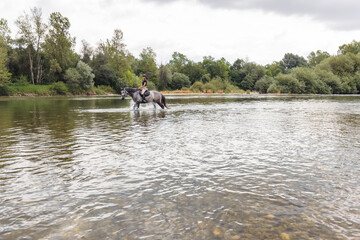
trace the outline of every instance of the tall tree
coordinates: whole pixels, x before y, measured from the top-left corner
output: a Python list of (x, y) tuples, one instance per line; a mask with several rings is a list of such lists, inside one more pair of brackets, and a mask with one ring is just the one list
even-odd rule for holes
[(28, 53), (28, 57), (31, 79), (33, 84), (37, 83), (41, 83), (43, 76), (43, 65), (41, 57), (41, 47), (43, 43), (44, 38), (46, 29), (46, 24), (42, 22), (42, 12), (40, 8), (33, 7), (35, 8), (30, 9), (31, 15), (27, 14), (26, 12), (16, 20), (16, 24), (19, 29), (18, 33), (20, 36), (20, 43), (24, 43)]
[(312, 51), (308, 56), (307, 58), (308, 58), (309, 65), (312, 67), (314, 67), (327, 58), (331, 56), (330, 55), (329, 53), (325, 51), (317, 50), (316, 52)]
[(183, 54), (178, 52), (174, 52), (172, 55), (172, 59), (169, 62), (170, 67), (171, 65), (172, 72), (176, 72), (183, 73), (183, 68), (189, 63), (189, 59)]
[(172, 78), (172, 74), (171, 71), (168, 66), (164, 65), (162, 65), (159, 67), (158, 74), (158, 89), (160, 90), (164, 90), (168, 88), (170, 86)]
[(86, 40), (82, 40), (81, 43), (82, 43), (81, 54), (81, 60), (87, 64), (89, 64), (94, 54), (94, 50), (91, 46)]
[(306, 60), (302, 57), (295, 54), (290, 53), (286, 53), (283, 58), (280, 62), (280, 67), (282, 68), (283, 72), (287, 72), (291, 69), (297, 67), (306, 67), (307, 65), (307, 64)]
[(352, 53), (356, 55), (357, 54), (360, 52), (360, 42), (353, 40), (352, 42), (348, 44), (344, 44), (340, 46), (339, 47), (338, 54), (342, 54), (344, 55), (348, 53)]
[(4, 40), (2, 35), (0, 35), (0, 84), (6, 82), (10, 79), (11, 74), (8, 71), (7, 65), (8, 57), (7, 46), (5, 40)]
[(97, 49), (97, 53), (94, 57), (95, 61), (99, 61), (95, 58), (101, 58), (104, 64), (108, 64), (115, 72), (117, 77), (124, 78), (126, 74), (126, 72), (131, 71), (131, 65), (133, 61), (134, 57), (130, 54), (128, 50), (126, 50), (126, 46), (123, 39), (123, 32), (119, 29), (114, 29), (114, 33), (112, 38), (100, 43)]
[(63, 17), (60, 12), (51, 13), (49, 20), (49, 30), (47, 35), (45, 36), (44, 51), (48, 66), (48, 72), (49, 82), (59, 81), (62, 80), (66, 69), (74, 67), (78, 59), (78, 58), (73, 49), (75, 45), (75, 38), (71, 37), (69, 30), (71, 25), (69, 20), (67, 17)]
[(158, 83), (156, 75), (157, 76), (156, 54), (153, 50), (153, 49), (149, 47), (144, 49), (143, 49), (141, 53), (140, 54), (140, 58), (138, 62), (138, 65), (137, 74), (146, 74), (149, 80), (157, 85)]

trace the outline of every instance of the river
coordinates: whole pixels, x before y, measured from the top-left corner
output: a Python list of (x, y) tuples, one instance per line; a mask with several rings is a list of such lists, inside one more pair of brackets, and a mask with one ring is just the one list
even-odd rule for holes
[(0, 239), (245, 239), (360, 239), (360, 96), (305, 96), (249, 95), (232, 95), (166, 96), (170, 110), (154, 110), (152, 105), (142, 105), (139, 111), (132, 111), (130, 99), (122, 100), (118, 97), (38, 98), (0, 98)]

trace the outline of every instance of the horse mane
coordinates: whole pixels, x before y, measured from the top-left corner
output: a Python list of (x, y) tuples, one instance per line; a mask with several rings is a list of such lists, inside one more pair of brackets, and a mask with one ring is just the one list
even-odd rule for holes
[(136, 88), (130, 88), (126, 87), (125, 89), (128, 93), (133, 94), (135, 92), (139, 90)]

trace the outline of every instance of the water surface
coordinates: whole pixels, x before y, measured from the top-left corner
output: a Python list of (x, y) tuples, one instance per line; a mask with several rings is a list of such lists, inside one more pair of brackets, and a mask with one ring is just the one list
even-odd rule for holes
[(0, 239), (281, 239), (360, 239), (360, 96), (321, 96), (203, 95), (198, 96), (167, 96), (169, 110), (154, 110), (152, 105), (144, 106), (138, 111), (132, 111), (130, 100), (121, 101), (119, 97), (75, 98), (0, 98)]

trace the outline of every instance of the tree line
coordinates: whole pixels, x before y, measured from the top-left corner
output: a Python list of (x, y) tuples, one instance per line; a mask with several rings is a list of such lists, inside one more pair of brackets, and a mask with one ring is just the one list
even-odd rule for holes
[(216, 59), (210, 56), (205, 56), (202, 61), (196, 62), (189, 59), (182, 53), (174, 52), (170, 61), (166, 64), (156, 65), (156, 54), (151, 47), (143, 49), (138, 58), (134, 56), (128, 51), (124, 42), (123, 33), (120, 29), (115, 29), (112, 37), (101, 41), (97, 46), (93, 47), (86, 40), (82, 40), (80, 54), (74, 51), (76, 40), (69, 32), (71, 25), (69, 19), (58, 12), (51, 13), (46, 22), (43, 18), (41, 9), (34, 7), (17, 18), (16, 23), (17, 29), (15, 38), (11, 38), (11, 32), (6, 19), (0, 19), (0, 95), (12, 95), (17, 87), (24, 86), (48, 86), (48, 90), (53, 94), (82, 94), (92, 92), (99, 93), (103, 91), (118, 92), (124, 87), (137, 87), (141, 85), (141, 74), (147, 74), (149, 81), (149, 88), (160, 90), (183, 90), (195, 92), (224, 92), (255, 91), (262, 93), (299, 93), (322, 94), (353, 94), (360, 93), (360, 42), (356, 41), (340, 46), (336, 55), (331, 55), (327, 52), (319, 50), (310, 53), (307, 59), (292, 53), (286, 53), (282, 59), (264, 66), (242, 59), (238, 59), (232, 64), (224, 58)]

